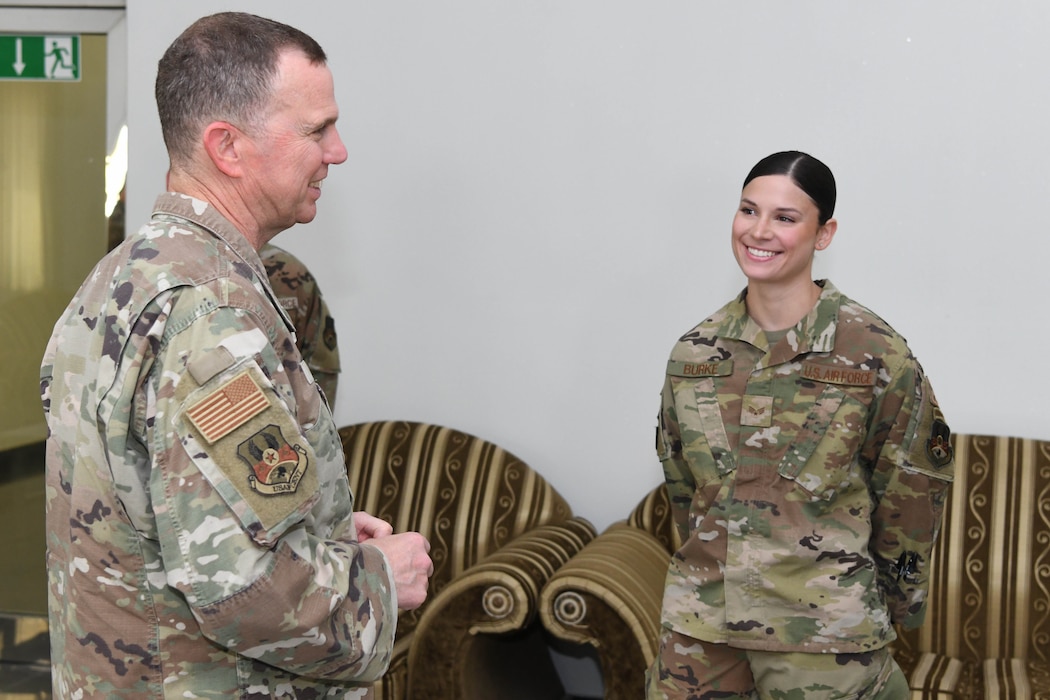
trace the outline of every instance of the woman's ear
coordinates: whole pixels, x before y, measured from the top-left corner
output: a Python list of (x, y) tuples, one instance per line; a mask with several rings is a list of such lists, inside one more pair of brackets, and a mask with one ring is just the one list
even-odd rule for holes
[(824, 223), (817, 232), (816, 245), (816, 250), (824, 250), (830, 245), (837, 230), (837, 220), (833, 218)]

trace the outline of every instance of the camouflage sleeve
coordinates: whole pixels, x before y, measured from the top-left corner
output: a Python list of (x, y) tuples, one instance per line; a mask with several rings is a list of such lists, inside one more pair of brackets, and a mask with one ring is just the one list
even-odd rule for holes
[(656, 444), (657, 455), (662, 464), (674, 521), (682, 542), (687, 541), (689, 534), (689, 514), (695, 491), (695, 482), (688, 464), (683, 454), (682, 444), (671, 381), (668, 376), (665, 381), (661, 397), (661, 408), (658, 416)]
[(876, 453), (871, 483), (875, 506), (873, 514), (871, 549), (878, 567), (879, 580), (893, 621), (907, 627), (916, 627), (923, 622), (929, 583), (929, 562), (940, 529), (946, 497), (955, 473), (949, 431), (930, 385), (918, 363), (910, 358), (894, 375), (880, 398), (874, 429)]
[(271, 244), (266, 244), (260, 251), (261, 260), (264, 264), (271, 287), (292, 320), (296, 333), (296, 343), (302, 356), (330, 403), (334, 406), (341, 364), (334, 319), (315, 279), (302, 261), (288, 252)]
[(397, 620), (396, 595), (386, 559), (377, 548), (356, 542), (352, 505), (335, 426), (316, 389), (301, 374), (298, 363), (282, 363), (268, 339), (246, 312), (220, 307), (181, 330), (169, 342), (150, 375), (153, 396), (147, 424), (154, 462), (149, 485), (157, 519), (164, 570), (153, 574), (183, 593), (204, 635), (221, 647), (298, 675), (335, 680), (372, 682), (384, 673), (389, 662)]
[(318, 290), (309, 311), (306, 324), (300, 339), (300, 352), (331, 405), (334, 406), (339, 377), (341, 370), (335, 323), (326, 302)]

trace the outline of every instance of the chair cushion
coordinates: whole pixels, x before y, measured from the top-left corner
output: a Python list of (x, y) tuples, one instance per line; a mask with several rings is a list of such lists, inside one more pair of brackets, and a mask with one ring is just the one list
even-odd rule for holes
[(1050, 700), (1050, 666), (1039, 661), (1016, 659), (987, 659), (978, 664), (939, 654), (927, 652), (914, 653), (894, 648), (894, 656), (908, 679), (912, 700), (984, 699), (991, 700)]
[(894, 649), (894, 658), (903, 670), (911, 688), (913, 700), (946, 700), (950, 698), (969, 698), (978, 697), (975, 690), (979, 687), (978, 668), (959, 659), (938, 654), (926, 652), (912, 654), (898, 649)]
[(1042, 700), (1050, 699), (1050, 665), (1035, 660), (1009, 659), (992, 659), (984, 661), (981, 666), (983, 681), (984, 698), (1030, 698)]

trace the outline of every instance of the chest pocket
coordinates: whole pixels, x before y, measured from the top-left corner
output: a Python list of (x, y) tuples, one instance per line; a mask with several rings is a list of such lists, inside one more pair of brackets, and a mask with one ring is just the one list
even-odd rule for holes
[[(873, 397), (874, 372), (857, 373), (854, 384), (829, 383), (825, 380), (806, 378), (807, 370), (813, 376), (813, 366), (806, 364), (800, 382), (811, 381), (821, 387), (806, 416), (778, 465), (778, 475), (793, 481), (813, 500), (829, 501), (842, 492), (862, 483), (858, 458), (867, 434), (868, 408)], [(799, 391), (799, 397), (807, 392)]]
[(720, 479), (736, 469), (735, 462), (723, 418), (719, 398), (718, 380), (732, 375), (733, 369), (732, 359), (702, 363), (669, 362), (667, 371), (673, 389), (683, 453), (698, 486)]

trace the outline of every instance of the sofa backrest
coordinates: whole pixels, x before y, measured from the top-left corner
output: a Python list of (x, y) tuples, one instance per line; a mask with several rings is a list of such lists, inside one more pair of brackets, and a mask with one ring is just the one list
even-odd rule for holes
[(941, 536), (932, 556), (930, 593), (925, 622), (919, 629), (902, 631), (898, 644), (917, 652), (934, 652), (976, 663), (989, 659), (1034, 659), (1050, 664), (1050, 442), (1013, 437), (955, 434), (955, 476), (946, 507)]
[[(492, 552), (538, 525), (564, 521), (573, 515), (568, 504), (547, 481), (517, 457), (490, 442), (452, 428), (408, 421), (375, 421), (339, 428), (352, 492), (355, 497), (355, 510), (364, 510), (393, 524), (395, 532), (418, 531), (429, 539), (435, 572), (431, 579), (428, 597), (432, 599), (450, 580)], [(422, 609), (402, 616), (414, 620)]]
[(655, 536), (670, 554), (677, 550), (681, 545), (681, 540), (673, 520), (668, 493), (665, 485), (661, 483), (650, 491), (646, 495), (631, 512), (627, 519), (627, 524), (647, 531)]

